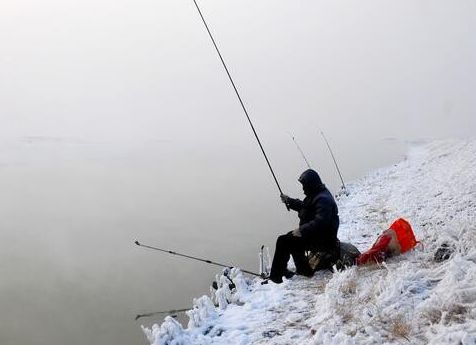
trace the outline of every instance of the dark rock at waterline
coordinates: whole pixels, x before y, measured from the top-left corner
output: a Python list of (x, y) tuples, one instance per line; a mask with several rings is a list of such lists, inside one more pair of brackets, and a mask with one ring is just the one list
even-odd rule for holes
[(448, 244), (444, 243), (436, 250), (434, 257), (434, 261), (438, 262), (442, 262), (449, 259), (454, 251), (454, 248), (450, 247)]

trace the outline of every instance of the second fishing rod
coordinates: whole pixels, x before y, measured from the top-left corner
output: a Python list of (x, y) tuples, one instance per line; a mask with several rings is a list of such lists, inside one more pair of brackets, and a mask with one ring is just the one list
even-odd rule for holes
[[(221, 263), (217, 262), (207, 259), (197, 257), (181, 253), (176, 252), (171, 250), (164, 249), (146, 244), (141, 243), (137, 240), (134, 242), (137, 246), (141, 247), (174, 255), (201, 262), (221, 267), (226, 268), (233, 268), (234, 266)], [(243, 269), (239, 269), (243, 272), (254, 276), (262, 277), (262, 275), (248, 270)]]
[[(320, 133), (324, 140), (334, 163), (334, 165), (339, 176), (341, 183), (341, 191), (346, 195), (350, 194), (347, 190), (345, 183), (335, 157), (333, 152), (327, 139), (322, 130), (321, 129)], [(289, 133), (296, 147), (305, 161), (309, 169), (311, 169), (311, 166), (307, 158), (299, 144), (297, 142), (293, 134)]]

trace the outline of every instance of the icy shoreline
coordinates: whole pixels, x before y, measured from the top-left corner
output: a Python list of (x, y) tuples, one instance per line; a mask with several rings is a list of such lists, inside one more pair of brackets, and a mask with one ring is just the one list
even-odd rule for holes
[[(186, 329), (169, 316), (162, 324), (143, 329), (151, 345), (174, 344), (397, 344), (401, 343), (422, 344), (476, 344), (476, 228), (474, 224), (476, 211), (476, 140), (468, 141), (441, 141), (416, 147), (410, 151), (407, 159), (391, 167), (380, 169), (348, 185), (350, 195), (339, 199), (341, 226), (339, 232), (340, 239), (355, 244), (361, 251), (369, 248), (379, 232), (387, 228), (395, 218), (404, 217), (411, 223), (417, 237), (424, 245), (414, 251), (389, 260), (381, 266), (354, 267), (342, 272), (329, 273), (319, 272), (311, 278), (294, 277), (280, 285), (261, 285), (259, 280), (249, 281), (237, 269), (230, 273), (237, 288), (230, 292), (227, 277), (218, 277), (220, 288), (211, 298), (204, 296), (194, 301), (194, 306), (187, 314), (191, 321)], [(434, 253), (444, 243), (455, 251), (448, 261), (438, 262), (434, 261)]]

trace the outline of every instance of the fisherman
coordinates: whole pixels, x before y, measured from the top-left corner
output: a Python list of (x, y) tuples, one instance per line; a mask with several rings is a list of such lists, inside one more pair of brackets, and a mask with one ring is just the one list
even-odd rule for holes
[[(290, 278), (295, 274), (311, 277), (315, 270), (331, 268), (338, 259), (339, 255), (339, 242), (337, 235), (339, 224), (338, 208), (332, 195), (322, 182), (317, 172), (309, 168), (302, 173), (298, 180), (302, 185), (305, 196), (304, 200), (294, 199), (282, 193), (281, 198), (288, 208), (298, 212), (298, 216), (300, 220), (298, 228), (284, 235), (278, 237), (269, 279), (277, 284), (282, 283), (282, 277)], [(306, 250), (319, 254), (319, 264), (312, 268), (305, 254)], [(296, 268), (296, 272), (289, 271), (286, 264), (292, 255)]]

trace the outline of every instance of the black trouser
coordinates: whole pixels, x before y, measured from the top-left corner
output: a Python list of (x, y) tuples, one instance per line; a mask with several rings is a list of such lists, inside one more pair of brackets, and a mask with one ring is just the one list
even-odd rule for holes
[(292, 255), (296, 268), (296, 273), (309, 276), (313, 273), (305, 256), (306, 244), (305, 240), (301, 237), (296, 237), (292, 235), (292, 232), (284, 235), (279, 236), (276, 243), (276, 247), (272, 264), (270, 277), (280, 279), (287, 271), (287, 264), (291, 255)]

